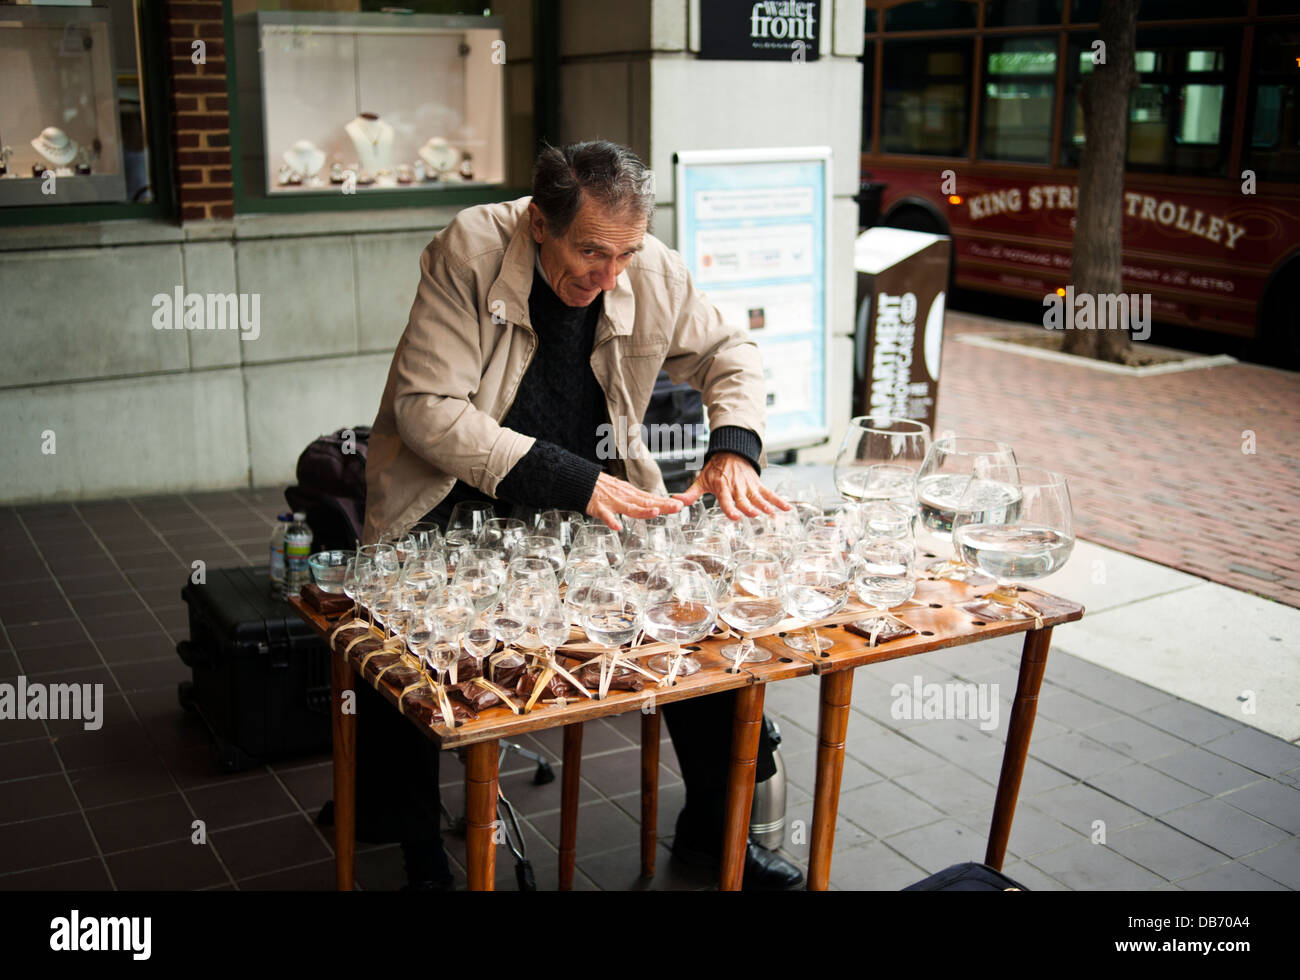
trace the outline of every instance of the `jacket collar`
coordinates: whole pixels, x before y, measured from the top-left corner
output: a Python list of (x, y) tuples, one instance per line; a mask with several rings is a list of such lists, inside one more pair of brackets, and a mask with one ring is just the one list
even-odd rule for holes
[[(503, 314), (508, 321), (522, 324), (532, 328), (527, 301), (532, 287), (537, 250), (529, 225), (527, 208), (530, 198), (517, 200), (517, 224), (506, 249), (499, 274), (488, 290), (488, 310), (493, 311), (497, 302), (503, 303)], [(615, 288), (603, 294), (603, 307), (596, 333), (596, 344), (611, 337), (631, 335), (635, 313), (635, 299), (626, 268), (617, 278)]]

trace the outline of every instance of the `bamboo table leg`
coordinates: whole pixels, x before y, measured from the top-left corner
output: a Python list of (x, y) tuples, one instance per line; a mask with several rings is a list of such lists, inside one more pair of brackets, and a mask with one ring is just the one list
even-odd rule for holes
[(756, 758), (762, 720), (765, 685), (755, 683), (738, 691), (733, 719), (731, 758), (726, 800), (726, 809), (719, 889), (723, 891), (739, 891), (742, 886), (756, 771)]
[(466, 791), (467, 823), (467, 864), (468, 888), (472, 891), (489, 891), (494, 889), (496, 844), (494, 837), (498, 794), (497, 784), (499, 751), (498, 740), (492, 739), (470, 745), (467, 750)]
[(641, 873), (643, 878), (652, 878), (655, 873), (655, 863), (657, 842), (658, 774), (660, 747), (660, 721), (657, 711), (652, 710), (641, 713)]
[(574, 876), (583, 733), (583, 723), (575, 723), (563, 727), (562, 783), (562, 798), (559, 856), (559, 891), (572, 891)]
[(819, 733), (807, 888), (811, 891), (826, 891), (828, 886), (843, 767), (846, 735), (851, 703), (853, 671), (844, 670), (823, 675), (820, 682), (821, 692), (819, 716)]
[(998, 871), (1002, 868), (1036, 713), (1037, 701), (1050, 644), (1052, 629), (1048, 628), (1027, 632), (1024, 642), (1016, 693), (1011, 714), (985, 859), (986, 864)]
[[(331, 653), (333, 786), (335, 841), (336, 889), (344, 891), (353, 890), (355, 878), (356, 768), (356, 731), (355, 692), (351, 691), (353, 673), (346, 657)], [(345, 692), (353, 693), (352, 710), (345, 713), (343, 701)]]

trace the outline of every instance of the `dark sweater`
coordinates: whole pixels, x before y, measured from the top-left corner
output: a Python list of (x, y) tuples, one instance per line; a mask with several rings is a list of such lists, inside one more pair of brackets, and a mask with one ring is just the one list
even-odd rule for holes
[[(498, 500), (517, 505), (584, 512), (603, 467), (597, 456), (600, 426), (609, 422), (604, 393), (591, 368), (590, 360), (603, 301), (600, 296), (587, 307), (569, 307), (560, 300), (537, 270), (529, 296), (530, 320), (539, 340), (533, 358), (522, 379), (514, 401), (501, 423), (505, 427), (536, 438), (535, 444), (498, 483)], [(761, 444), (757, 434), (743, 427), (725, 426), (712, 431), (706, 457), (720, 451), (736, 452), (748, 459), (757, 471)], [(429, 516), (445, 524), (455, 503), (486, 498), (485, 492), (459, 480), (448, 495)]]

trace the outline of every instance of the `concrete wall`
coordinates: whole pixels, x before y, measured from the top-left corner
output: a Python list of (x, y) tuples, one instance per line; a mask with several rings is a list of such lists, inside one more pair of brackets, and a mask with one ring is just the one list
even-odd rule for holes
[[(9, 422), (0, 432), (0, 500), (11, 502), (291, 483), (298, 454), (317, 434), (373, 421), (393, 348), (404, 327), (419, 278), (419, 252), (454, 213), (451, 209), (418, 209), (337, 215), (253, 216), (176, 228), (147, 221), (9, 230), (0, 247), (0, 327), (10, 355), (0, 363), (0, 414)], [(246, 293), (260, 296), (260, 334), (255, 340), (235, 330), (155, 330), (153, 296), (172, 295), (178, 284), (185, 293)]]

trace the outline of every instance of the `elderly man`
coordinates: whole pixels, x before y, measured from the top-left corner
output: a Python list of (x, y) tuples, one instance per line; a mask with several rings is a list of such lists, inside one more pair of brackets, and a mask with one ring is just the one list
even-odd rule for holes
[[(491, 497), (513, 504), (582, 511), (618, 530), (621, 516), (646, 518), (678, 511), (708, 492), (732, 520), (789, 507), (760, 483), (765, 392), (758, 348), (696, 291), (681, 257), (646, 232), (655, 203), (648, 170), (629, 150), (608, 141), (545, 149), (535, 162), (532, 198), (464, 209), (421, 256), (422, 277), (406, 329), (397, 347), (369, 442), (366, 541), (399, 533), (423, 518), (445, 522), (456, 502)], [(362, 835), (402, 840), (411, 882), (425, 888), (449, 882), (438, 834), (437, 753), (369, 691), (359, 710), (359, 806)], [(721, 842), (733, 696), (724, 694), (664, 707), (664, 714), (682, 769), (687, 796), (674, 839), (674, 856), (697, 866), (716, 865)], [(624, 440), (616, 458), (608, 458), (608, 432), (637, 434), (660, 368), (701, 391), (709, 412), (711, 439), (700, 475), (684, 495), (667, 496), (657, 466), (641, 444)], [(746, 887), (788, 887), (802, 880), (797, 867), (751, 844), (745, 867)], [(759, 780), (774, 772), (770, 744), (760, 744)]]

